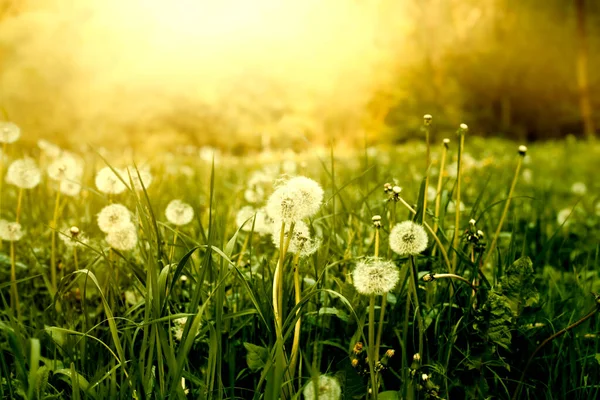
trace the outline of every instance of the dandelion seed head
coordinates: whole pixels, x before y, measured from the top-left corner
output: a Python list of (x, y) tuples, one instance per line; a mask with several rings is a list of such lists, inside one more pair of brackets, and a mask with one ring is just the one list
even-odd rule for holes
[(191, 222), (194, 216), (194, 211), (192, 207), (188, 204), (180, 200), (176, 199), (171, 201), (167, 206), (165, 213), (168, 221), (173, 224), (179, 226), (185, 225)]
[(74, 197), (78, 196), (81, 191), (81, 183), (77, 181), (67, 180), (62, 180), (59, 185), (59, 189), (61, 193), (66, 195), (70, 197)]
[(586, 194), (587, 192), (587, 187), (585, 183), (581, 182), (575, 182), (571, 187), (571, 192), (577, 195), (582, 196)]
[[(119, 178), (112, 169), (108, 167), (104, 167), (98, 171), (95, 178), (95, 182), (96, 186), (102, 193), (109, 194), (120, 194), (126, 190), (126, 186)], [(120, 170), (115, 170), (123, 177), (128, 176)]]
[(11, 222), (4, 220), (0, 220), (0, 239), (8, 241), (19, 241), (23, 237), (24, 233), (21, 226), (18, 222)]
[[(136, 170), (134, 167), (128, 167), (127, 171), (130, 177), (133, 184), (133, 189), (136, 191), (143, 191), (143, 187), (144, 188), (148, 189), (153, 180), (153, 176), (149, 169), (150, 168), (144, 168)], [(139, 171), (139, 176), (137, 175)]]
[(51, 179), (59, 181), (66, 180), (73, 180), (78, 179), (81, 177), (83, 170), (81, 165), (76, 158), (69, 154), (64, 154), (57, 158), (49, 164), (47, 171), (48, 175)]
[[(313, 239), (311, 236), (309, 227), (302, 220), (295, 223), (288, 249), (288, 252), (293, 253), (299, 253), (301, 257), (305, 257), (314, 253), (319, 247), (322, 242), (318, 239)], [(280, 243), (281, 225), (276, 223), (273, 226), (272, 236), (274, 245), (279, 248)], [(286, 230), (284, 234), (284, 241), (286, 241), (289, 236), (289, 227), (286, 227)]]
[(19, 127), (15, 124), (11, 122), (0, 122), (0, 143), (4, 143), (9, 144), (14, 142), (18, 140), (21, 135), (21, 131)]
[(134, 249), (136, 245), (138, 240), (137, 233), (135, 226), (130, 222), (127, 226), (119, 230), (107, 232), (106, 240), (110, 247), (117, 250), (122, 251), (128, 251)]
[(239, 227), (246, 222), (242, 229), (244, 231), (249, 232), (253, 229), (254, 232), (261, 234), (268, 234), (272, 233), (273, 226), (273, 222), (267, 215), (264, 209), (255, 209), (250, 206), (245, 206), (236, 214), (236, 225)]
[(520, 155), (524, 157), (526, 155), (528, 148), (527, 150), (527, 146), (523, 145), (521, 145), (518, 147), (518, 151)]
[(97, 216), (98, 226), (103, 232), (108, 233), (122, 230), (131, 225), (131, 213), (123, 204), (112, 204), (103, 208)]
[(58, 235), (59, 237), (67, 247), (81, 247), (89, 242), (89, 239), (85, 235), (81, 233), (80, 229), (76, 226), (69, 227), (65, 227), (60, 231), (63, 233)]
[(41, 139), (37, 141), (37, 145), (43, 153), (47, 156), (51, 158), (56, 158), (60, 156), (62, 152), (62, 149), (58, 146), (44, 139)]
[(304, 388), (303, 395), (306, 400), (316, 400), (317, 398), (320, 400), (339, 400), (341, 397), (341, 388), (339, 383), (337, 379), (324, 375), (320, 375), (317, 382), (317, 387), (315, 392), (315, 385), (313, 380), (309, 381)]
[(323, 190), (317, 182), (307, 177), (300, 176), (289, 180), (275, 190), (268, 200), (266, 208), (267, 214), (275, 220), (282, 220), (287, 223), (296, 222), (303, 218), (313, 216), (319, 209), (323, 199)]
[(358, 262), (352, 274), (354, 285), (358, 292), (365, 295), (382, 295), (394, 289), (398, 282), (400, 277), (399, 271), (393, 262), (383, 260), (379, 258), (368, 258)]
[(574, 212), (571, 208), (567, 208), (560, 210), (557, 214), (556, 219), (558, 224), (561, 225), (567, 226), (571, 224), (572, 218), (571, 213)]
[(390, 233), (389, 240), (391, 249), (395, 252), (401, 255), (415, 255), (421, 253), (427, 248), (428, 238), (426, 231), (422, 226), (412, 221), (405, 221), (395, 225)]
[(6, 176), (6, 181), (11, 184), (23, 189), (29, 189), (33, 188), (39, 184), (41, 180), (41, 173), (37, 165), (33, 159), (29, 158), (22, 158), (14, 161), (8, 168)]

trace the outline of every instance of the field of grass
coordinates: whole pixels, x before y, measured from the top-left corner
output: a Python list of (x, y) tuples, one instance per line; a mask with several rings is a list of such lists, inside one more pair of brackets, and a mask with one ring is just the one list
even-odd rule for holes
[[(353, 151), (319, 147), (305, 154), (271, 152), (240, 158), (193, 148), (132, 160), (115, 153), (70, 153), (43, 142), (35, 148), (4, 142), (1, 159), (0, 221), (0, 297), (0, 394), (1, 398), (56, 399), (279, 399), (600, 399), (600, 297), (600, 185), (596, 176), (600, 146), (571, 140), (532, 144), (518, 152), (520, 143), (476, 138), (460, 127), (446, 146), (437, 140), (428, 148), (424, 136), (399, 147), (384, 146)], [(408, 219), (425, 228), (426, 250), (409, 250), (416, 234), (395, 237), (410, 247), (401, 255), (389, 248), (391, 228)], [(311, 180), (306, 198), (288, 187), (300, 175), (319, 183), (323, 196)], [(280, 220), (275, 216), (308, 199), (311, 210)], [(118, 204), (127, 208), (125, 214), (109, 213), (105, 207)], [(13, 164), (27, 155), (36, 166)], [(286, 198), (271, 196), (276, 190), (296, 194)], [(389, 270), (360, 276), (385, 264)], [(192, 207), (170, 202), (178, 199)]]

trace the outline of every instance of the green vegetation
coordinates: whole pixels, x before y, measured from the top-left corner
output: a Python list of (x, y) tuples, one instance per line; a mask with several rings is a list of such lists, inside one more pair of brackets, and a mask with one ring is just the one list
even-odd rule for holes
[[(452, 134), (447, 153), (441, 141), (432, 141), (430, 150), (423, 136), (399, 147), (371, 148), (346, 153), (332, 146), (301, 154), (263, 154), (252, 159), (227, 156), (200, 158), (198, 148), (175, 154), (155, 154), (150, 163), (136, 164), (113, 155), (67, 153), (42, 142), (40, 148), (26, 148), (11, 140), (7, 125), (3, 125), (1, 202), (0, 293), (0, 396), (4, 398), (137, 399), (238, 399), (315, 398), (315, 384), (323, 399), (591, 399), (600, 397), (600, 324), (597, 315), (600, 287), (600, 190), (595, 176), (600, 146), (571, 140), (535, 144), (518, 152), (518, 143), (473, 137), (463, 126), (464, 146), (457, 170), (458, 137)], [(282, 174), (310, 177), (324, 190), (323, 204), (302, 214), (302, 220), (288, 219), (274, 223), (281, 234), (267, 234), (268, 217), (262, 211)], [(426, 250), (403, 243), (423, 236), (406, 234), (407, 224), (395, 229), (394, 250), (388, 245), (392, 228), (409, 219), (424, 227), (427, 237)], [(32, 188), (20, 188), (37, 179), (32, 168), (15, 175), (14, 161), (26, 155), (32, 157), (43, 174)], [(387, 277), (371, 281), (352, 273), (358, 264), (367, 271), (375, 263)], [(460, 203), (455, 205), (457, 174), (460, 178)], [(291, 228), (301, 236), (285, 235)]]

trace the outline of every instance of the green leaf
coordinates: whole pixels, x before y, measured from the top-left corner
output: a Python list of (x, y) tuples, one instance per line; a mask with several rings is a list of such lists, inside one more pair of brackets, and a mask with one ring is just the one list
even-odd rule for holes
[(534, 285), (535, 279), (533, 264), (530, 258), (525, 256), (520, 258), (507, 268), (505, 275), (501, 278), (500, 285), (502, 293), (510, 300), (510, 304), (514, 314), (519, 315), (524, 307), (528, 307), (537, 303), (539, 299), (539, 293)]
[(253, 372), (256, 372), (260, 370), (265, 366), (269, 356), (268, 350), (264, 347), (258, 346), (250, 343), (244, 342), (244, 346), (248, 352), (246, 358), (249, 369)]
[(596, 361), (600, 364), (600, 353), (596, 353), (595, 357)]
[(378, 399), (381, 400), (400, 400), (399, 392), (397, 391), (386, 391), (378, 394)]
[(479, 331), (481, 335), (485, 340), (496, 344), (506, 349), (509, 349), (512, 337), (511, 332), (513, 316), (510, 300), (505, 296), (493, 290), (489, 294), (487, 300), (481, 308), (477, 311), (474, 326), (475, 330)]

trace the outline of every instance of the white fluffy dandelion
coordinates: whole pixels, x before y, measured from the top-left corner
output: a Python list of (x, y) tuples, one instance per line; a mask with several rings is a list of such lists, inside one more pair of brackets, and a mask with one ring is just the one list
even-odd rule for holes
[(39, 184), (41, 180), (41, 173), (37, 165), (33, 159), (29, 158), (24, 158), (13, 161), (7, 170), (6, 181), (9, 183), (23, 189), (29, 189), (33, 188)]
[(67, 153), (57, 158), (49, 164), (47, 170), (48, 176), (52, 179), (57, 181), (70, 180), (74, 180), (80, 178), (83, 172), (83, 167), (77, 159), (73, 156)]
[(358, 292), (365, 295), (382, 295), (394, 289), (400, 278), (400, 274), (398, 269), (393, 262), (383, 260), (379, 258), (368, 258), (359, 262), (352, 273), (354, 285)]
[(108, 233), (123, 230), (132, 224), (130, 211), (124, 205), (118, 204), (112, 204), (103, 208), (97, 216), (98, 226), (103, 232)]
[(317, 182), (307, 177), (297, 177), (289, 180), (283, 185), (277, 188), (270, 197), (266, 206), (267, 214), (273, 217), (275, 221), (281, 220), (287, 223), (296, 222), (303, 218), (313, 216), (319, 209), (323, 199), (323, 190)]
[(81, 183), (77, 181), (73, 180), (62, 180), (59, 185), (59, 189), (62, 194), (72, 197), (74, 197), (78, 196), (81, 191)]
[(41, 151), (47, 156), (51, 158), (55, 158), (59, 157), (62, 151), (62, 149), (58, 146), (44, 139), (39, 139), (41, 140), (38, 140), (37, 144)]
[(11, 122), (6, 122), (2, 121), (4, 122), (0, 122), (0, 143), (8, 143), (6, 144), (12, 143), (18, 140), (21, 135), (21, 131), (19, 127), (15, 124)]
[(11, 222), (4, 220), (0, 220), (0, 239), (8, 241), (19, 241), (23, 237), (24, 233), (21, 226), (18, 222)]
[(340, 400), (342, 392), (340, 385), (337, 379), (326, 375), (320, 375), (317, 382), (315, 391), (315, 383), (312, 379), (305, 385), (303, 392), (304, 398), (307, 400), (316, 400), (317, 398), (320, 400)]
[[(311, 238), (309, 227), (303, 221), (297, 221), (295, 225), (289, 245), (288, 252), (293, 253), (300, 253), (300, 256), (305, 257), (314, 253), (319, 247), (321, 242), (320, 240)], [(281, 224), (273, 224), (273, 231), (272, 235), (275, 246), (280, 246)], [(286, 242), (289, 235), (289, 227), (286, 227), (286, 230), (284, 234), (284, 239)]]
[(260, 235), (272, 233), (273, 225), (273, 221), (269, 218), (264, 209), (255, 209), (250, 206), (245, 206), (236, 214), (236, 224), (238, 227), (245, 223), (245, 224), (241, 230), (249, 232), (252, 230)]
[(569, 208), (564, 208), (557, 213), (556, 219), (558, 224), (566, 226), (570, 225), (571, 221), (572, 220), (571, 215), (574, 211), (573, 209)]
[[(126, 186), (119, 178), (112, 169), (108, 167), (104, 167), (96, 173), (95, 182), (97, 189), (106, 194), (120, 194), (126, 190)], [(116, 170), (122, 178), (128, 176), (122, 172), (124, 171)]]
[(138, 240), (137, 233), (135, 226), (130, 222), (127, 226), (119, 230), (108, 232), (106, 239), (107, 243), (114, 249), (121, 251), (128, 251), (134, 249), (136, 245)]
[(421, 253), (427, 248), (428, 238), (426, 231), (422, 226), (409, 220), (400, 223), (393, 227), (389, 237), (390, 246), (393, 251), (401, 255), (415, 255)]
[(194, 211), (192, 207), (188, 204), (179, 200), (172, 200), (167, 206), (165, 213), (168, 221), (175, 225), (181, 226), (187, 224), (191, 222), (194, 216)]
[(581, 182), (575, 182), (571, 187), (571, 192), (577, 195), (582, 196), (586, 194), (587, 192), (587, 187), (585, 183)]
[[(136, 170), (134, 167), (128, 167), (128, 172), (131, 177), (131, 181), (133, 182), (133, 189), (136, 191), (142, 191), (145, 187), (147, 190), (153, 180), (153, 176), (151, 173), (149, 168), (144, 168)], [(139, 171), (139, 176), (137, 175)]]

